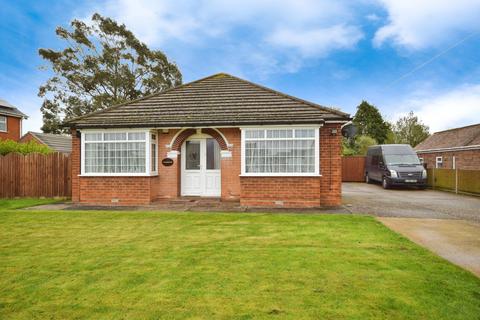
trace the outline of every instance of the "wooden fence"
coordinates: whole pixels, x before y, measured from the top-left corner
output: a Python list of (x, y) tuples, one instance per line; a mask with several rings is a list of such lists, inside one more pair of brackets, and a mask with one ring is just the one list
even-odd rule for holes
[(350, 156), (346, 157), (342, 157), (342, 182), (363, 182), (365, 179), (364, 175), (365, 165), (365, 156)]
[(71, 157), (60, 153), (54, 153), (46, 155), (38, 154), (19, 155), (15, 153), (11, 153), (5, 156), (0, 156), (0, 198), (25, 197), (71, 197)]
[(451, 191), (458, 193), (464, 193), (480, 195), (480, 170), (472, 170), (450, 169), (442, 169), (430, 168), (427, 169), (428, 181), (428, 185), (433, 189), (437, 189)]

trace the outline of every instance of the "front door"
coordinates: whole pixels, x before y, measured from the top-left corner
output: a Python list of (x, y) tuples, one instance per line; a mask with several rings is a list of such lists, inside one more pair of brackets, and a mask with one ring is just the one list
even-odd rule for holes
[(221, 182), (220, 159), (220, 148), (217, 141), (212, 138), (190, 138), (183, 144), (181, 153), (182, 171), (182, 196), (198, 196), (219, 197), (221, 194)]

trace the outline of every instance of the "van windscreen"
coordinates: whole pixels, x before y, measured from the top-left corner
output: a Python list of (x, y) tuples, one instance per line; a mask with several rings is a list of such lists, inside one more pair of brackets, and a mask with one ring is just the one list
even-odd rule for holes
[(417, 156), (418, 155), (410, 154), (385, 154), (384, 157), (385, 161), (387, 165), (420, 165), (420, 162)]

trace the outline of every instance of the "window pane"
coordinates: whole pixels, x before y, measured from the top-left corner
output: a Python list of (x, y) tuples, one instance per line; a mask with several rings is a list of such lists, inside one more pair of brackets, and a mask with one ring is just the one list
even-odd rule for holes
[(187, 141), (186, 144), (186, 152), (185, 156), (186, 164), (186, 169), (189, 170), (199, 170), (200, 168), (200, 142), (198, 141)]
[(0, 131), (7, 131), (7, 122), (6, 124), (7, 118), (4, 116), (0, 116)]
[(292, 138), (293, 134), (293, 130), (289, 129), (269, 129), (271, 130), (267, 130), (267, 138)]
[(146, 171), (145, 165), (146, 151), (144, 142), (85, 142), (85, 173), (145, 173)]
[(101, 133), (85, 133), (85, 141), (102, 141), (103, 134)]
[(151, 169), (154, 173), (157, 169), (156, 170), (157, 163), (157, 152), (156, 147), (158, 146), (154, 143), (152, 144), (151, 145)]
[(314, 138), (315, 136), (315, 129), (296, 129), (295, 132), (295, 137), (298, 138)]
[(207, 160), (207, 169), (210, 170), (216, 170), (220, 169), (220, 148), (218, 143), (215, 139), (209, 138), (210, 139), (206, 139), (207, 157), (206, 162)]
[(264, 138), (265, 131), (263, 130), (246, 130), (245, 133), (245, 138), (247, 139), (251, 139)]
[[(128, 140), (137, 140), (144, 141), (145, 139), (145, 132), (129, 132), (128, 135)], [(154, 137), (153, 139), (155, 139)]]
[(124, 132), (110, 132), (108, 133), (104, 133), (104, 140), (107, 141), (113, 141), (122, 140), (126, 140), (126, 133)]

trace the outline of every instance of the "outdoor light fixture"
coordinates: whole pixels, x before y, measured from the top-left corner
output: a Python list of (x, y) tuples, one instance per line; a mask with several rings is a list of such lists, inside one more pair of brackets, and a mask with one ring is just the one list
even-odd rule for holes
[(337, 134), (337, 129), (332, 129), (331, 131), (331, 135), (334, 136), (338, 135)]
[(166, 134), (170, 131), (167, 129), (162, 129), (162, 133), (165, 134)]

